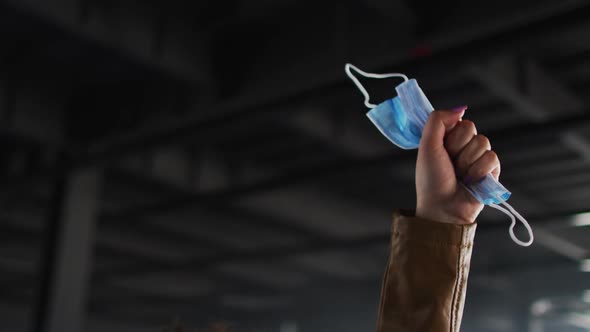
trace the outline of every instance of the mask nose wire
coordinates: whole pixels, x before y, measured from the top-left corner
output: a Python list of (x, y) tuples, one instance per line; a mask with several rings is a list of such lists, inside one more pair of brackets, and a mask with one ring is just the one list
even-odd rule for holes
[[(510, 236), (515, 243), (521, 246), (526, 247), (530, 246), (534, 242), (534, 237), (533, 232), (529, 224), (526, 219), (519, 214), (512, 206), (497, 196), (502, 205), (504, 205), (508, 210), (498, 205), (493, 203), (489, 204), (489, 206), (498, 210), (508, 215), (511, 219), (511, 224), (509, 230)], [(525, 242), (518, 239), (514, 233), (514, 228), (516, 224), (516, 218), (518, 218), (527, 230), (529, 235), (529, 240)]]
[(387, 78), (396, 77), (400, 77), (404, 79), (404, 81), (408, 81), (408, 77), (406, 75), (399, 73), (392, 73), (382, 74), (368, 73), (349, 63), (345, 64), (345, 71), (347, 75), (354, 83), (359, 90), (363, 95), (365, 99), (364, 104), (368, 109), (374, 108), (376, 105), (369, 102), (370, 98), (368, 92), (360, 82), (354, 75), (351, 70), (351, 69), (355, 71), (362, 76), (370, 78), (380, 79)]

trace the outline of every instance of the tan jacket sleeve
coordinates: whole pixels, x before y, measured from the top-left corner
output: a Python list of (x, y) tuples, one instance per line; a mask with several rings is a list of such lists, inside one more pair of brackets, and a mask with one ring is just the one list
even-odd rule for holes
[(466, 288), (476, 224), (466, 225), (457, 225), (421, 219), (405, 213), (397, 212), (393, 219), (390, 257), (388, 262), (383, 281), (377, 326), (377, 332), (411, 331), (452, 332), (459, 331), (465, 299)]

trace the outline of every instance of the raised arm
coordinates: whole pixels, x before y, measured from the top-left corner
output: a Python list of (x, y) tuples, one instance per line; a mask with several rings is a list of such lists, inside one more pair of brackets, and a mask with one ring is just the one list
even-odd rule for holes
[(409, 331), (452, 332), (459, 331), (467, 285), (467, 280), (476, 226), (475, 220), (484, 207), (464, 189), (461, 183), (481, 180), (489, 172), (497, 179), (500, 172), (500, 164), (486, 137), (478, 134), (472, 121), (461, 121), (466, 106), (449, 111), (436, 111), (431, 114), (424, 129), (419, 149), (416, 170), (417, 206), (415, 211), (400, 211), (395, 214), (392, 227), (390, 256), (383, 281), (377, 328), (377, 332)]

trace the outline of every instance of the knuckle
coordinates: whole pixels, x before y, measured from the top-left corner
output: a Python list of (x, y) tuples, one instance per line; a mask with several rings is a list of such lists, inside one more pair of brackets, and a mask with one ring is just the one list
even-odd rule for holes
[(494, 163), (498, 163), (499, 165), (499, 158), (496, 152), (492, 150), (488, 150), (487, 152), (486, 150), (486, 155), (489, 160)]
[(430, 113), (430, 115), (431, 117), (436, 118), (440, 118), (444, 115), (444, 111), (442, 110), (436, 110)]
[(475, 125), (472, 121), (468, 120), (464, 120), (460, 122), (461, 127), (466, 131), (472, 133), (476, 134), (477, 130)]
[(430, 113), (428, 120), (433, 121), (442, 121), (442, 120), (444, 116), (444, 112), (440, 111), (437, 110)]
[(489, 140), (486, 136), (482, 135), (478, 135), (476, 136), (475, 137), (480, 147), (482, 147), (487, 150), (490, 150), (491, 146), (491, 144)]
[(498, 167), (491, 173), (495, 176), (496, 179), (500, 179), (499, 178), (501, 174), (501, 169), (502, 168)]

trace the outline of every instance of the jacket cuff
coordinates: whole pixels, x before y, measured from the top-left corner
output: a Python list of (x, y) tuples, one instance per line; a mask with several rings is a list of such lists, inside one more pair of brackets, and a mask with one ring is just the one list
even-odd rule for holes
[(411, 240), (412, 242), (425, 244), (464, 247), (473, 245), (477, 223), (461, 225), (442, 222), (416, 217), (414, 211), (408, 210), (398, 210), (394, 212), (392, 227), (392, 237)]
[(377, 327), (378, 332), (406, 331), (411, 332), (425, 331), (434, 332), (458, 332), (461, 323), (476, 224), (460, 225), (446, 223), (415, 217), (413, 212), (397, 211), (394, 215), (390, 255), (383, 282)]

